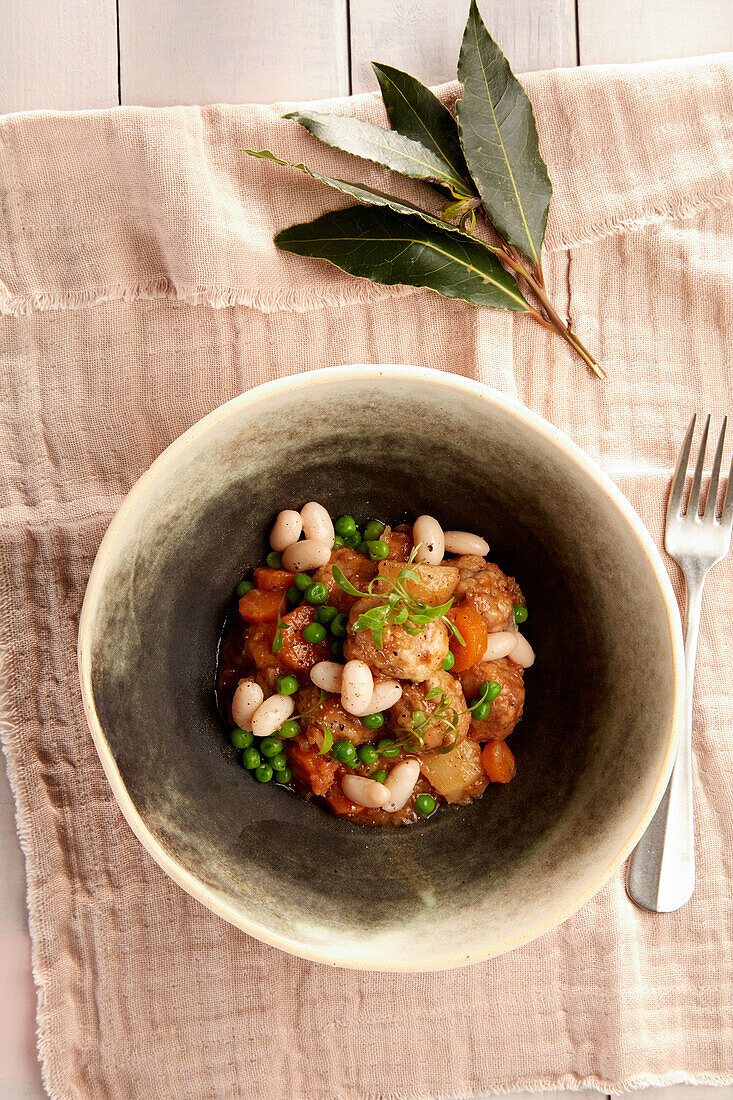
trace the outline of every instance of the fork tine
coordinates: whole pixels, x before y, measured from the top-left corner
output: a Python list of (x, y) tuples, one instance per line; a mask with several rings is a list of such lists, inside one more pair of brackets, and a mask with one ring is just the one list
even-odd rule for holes
[(673, 478), (667, 509), (667, 518), (677, 518), (681, 513), (681, 502), (683, 494), (688, 463), (692, 440), (696, 423), (696, 414), (693, 414), (679, 454)]
[(730, 529), (733, 524), (733, 492), (731, 488), (731, 483), (733, 480), (733, 458), (732, 460), (729, 472), (721, 519), (721, 525)]
[(704, 518), (706, 522), (713, 523), (716, 517), (719, 480), (727, 422), (727, 416), (724, 418), (716, 450), (715, 456), (706, 502), (704, 514)]
[(701, 441), (698, 458), (695, 469), (691, 488), (687, 511), (687, 515), (694, 518), (698, 515), (701, 484), (703, 472), (705, 455), (710, 422), (710, 415), (708, 415), (706, 421)]

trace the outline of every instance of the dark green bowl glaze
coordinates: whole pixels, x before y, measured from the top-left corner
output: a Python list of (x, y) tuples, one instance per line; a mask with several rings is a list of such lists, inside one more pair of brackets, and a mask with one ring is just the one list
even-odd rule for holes
[[(681, 644), (678, 613), (664, 568), (636, 514), (597, 467), (549, 424), (493, 391), (449, 374), (409, 367), (357, 366), (313, 372), (254, 389), (208, 416), (167, 450), (132, 490), (104, 538), (87, 591), (80, 629), (80, 672), (88, 719), (101, 759), (125, 816), (148, 851), (178, 883), (217, 913), (258, 938), (304, 957), (365, 969), (421, 970), (459, 965), (508, 950), (560, 922), (593, 894), (625, 857), (654, 810), (671, 768), (681, 702)], [(519, 579), (531, 612), (525, 631), (538, 656), (526, 679), (526, 712), (511, 741), (518, 776), (466, 808), (443, 810), (427, 821), (401, 830), (351, 825), (273, 785), (259, 785), (238, 765), (217, 713), (213, 694), (217, 643), (234, 585), (262, 557), (276, 512), (313, 499), (338, 514), (399, 519), (429, 512), (447, 527), (478, 531), (492, 544), (490, 558)]]

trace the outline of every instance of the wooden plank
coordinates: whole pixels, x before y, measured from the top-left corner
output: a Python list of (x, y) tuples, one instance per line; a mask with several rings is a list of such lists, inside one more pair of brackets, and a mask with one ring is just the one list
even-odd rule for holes
[(4, 0), (2, 7), (2, 34), (0, 38), (0, 113), (40, 109), (70, 110), (114, 106), (118, 104), (116, 7), (115, 0), (76, 0), (72, 3), (61, 3), (57, 0)]
[(730, 0), (706, 0), (696, 3), (683, 0), (618, 0), (610, 5), (607, 0), (578, 0), (580, 64), (629, 63), (666, 58), (686, 57), (733, 50), (733, 5)]
[[(410, 72), (426, 84), (435, 84), (455, 79), (458, 55), (468, 9), (468, 3), (447, 3), (443, 0), (393, 0), (388, 4), (376, 4), (371, 0), (350, 0), (351, 26), (352, 82), (354, 92), (377, 89), (377, 84), (370, 66), (372, 60), (381, 61)], [(516, 72), (576, 65), (575, 0), (506, 0), (484, 0), (480, 5), (482, 15), (490, 32), (502, 48)]]
[(119, 0), (120, 75), (122, 104), (155, 105), (258, 102), (263, 103), (284, 99), (307, 99), (349, 94), (347, 0), (251, 0), (243, 5), (239, 0), (157, 0), (151, 4), (133, 0)]

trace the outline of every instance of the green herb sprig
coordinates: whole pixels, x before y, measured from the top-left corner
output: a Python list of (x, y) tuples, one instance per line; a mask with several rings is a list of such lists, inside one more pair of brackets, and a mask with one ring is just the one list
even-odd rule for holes
[[(349, 116), (305, 110), (285, 114), (323, 143), (427, 184), (425, 200), (439, 192), (444, 206), (438, 216), (406, 200), (368, 186), (321, 174), (302, 163), (289, 162), (266, 150), (244, 149), (248, 155), (296, 169), (363, 204), (332, 211), (313, 221), (284, 229), (273, 238), (277, 248), (299, 255), (325, 259), (350, 274), (382, 284), (419, 286), (483, 307), (504, 309), (527, 314), (543, 327), (560, 335), (600, 379), (606, 373), (548, 298), (541, 256), (553, 188), (542, 156), (532, 104), (482, 20), (476, 1), (472, 0), (458, 60), (458, 77), (464, 88), (454, 116), (430, 90), (409, 74), (382, 64), (373, 63), (392, 130)], [(478, 226), (484, 231), (482, 240), (473, 234)]]
[(284, 593), (278, 607), (276, 629), (271, 648), (272, 655), (279, 655), (283, 649), (284, 643), (283, 631), (290, 629), (291, 624), (284, 623), (281, 616), (281, 613), (286, 597)]
[[(417, 546), (412, 551), (405, 568), (400, 571), (394, 581), (385, 575), (379, 573), (368, 585), (366, 591), (360, 591), (345, 576), (338, 566), (333, 566), (333, 575), (336, 582), (344, 591), (355, 597), (379, 599), (379, 603), (360, 614), (354, 625), (355, 632), (369, 630), (377, 648), (383, 649), (384, 631), (392, 625), (401, 626), (412, 636), (417, 636), (426, 626), (435, 621), (443, 621), (452, 635), (464, 646), (465, 642), (460, 632), (446, 615), (453, 603), (453, 597), (439, 605), (431, 606), (410, 593), (405, 584), (406, 581), (421, 582), (418, 573), (409, 567), (414, 563)], [(389, 589), (387, 593), (374, 591), (377, 584), (384, 584)]]

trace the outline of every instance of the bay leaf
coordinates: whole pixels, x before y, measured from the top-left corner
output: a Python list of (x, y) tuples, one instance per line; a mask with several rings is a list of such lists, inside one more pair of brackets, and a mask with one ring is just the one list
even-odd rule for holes
[(311, 222), (295, 225), (278, 233), (274, 239), (278, 248), (300, 255), (325, 259), (350, 274), (383, 284), (424, 286), (450, 298), (460, 299), (480, 306), (526, 312), (529, 307), (513, 279), (498, 262), (492, 252), (481, 242), (465, 235), (425, 223), (421, 218), (385, 208), (355, 206), (328, 213)]
[(445, 105), (437, 98), (431, 90), (409, 74), (387, 65), (372, 62), (372, 67), (377, 77), (385, 106), (393, 128), (404, 136), (413, 139), (434, 150), (443, 161), (449, 174), (461, 181), (463, 192), (469, 196), (475, 191), (460, 142), (456, 120)]
[(399, 213), (419, 216), (426, 222), (440, 228), (460, 232), (459, 228), (450, 225), (407, 201), (361, 184), (356, 184), (334, 177), (327, 176), (311, 169), (302, 162), (297, 163), (288, 161), (278, 157), (268, 150), (260, 150), (242, 149), (249, 155), (255, 158), (268, 160), (282, 166), (286, 166), (300, 170), (315, 179), (338, 191), (369, 205), (386, 206)]
[(298, 111), (287, 114), (283, 118), (295, 120), (323, 143), (384, 166), (411, 178), (439, 180), (449, 186), (465, 187), (462, 181), (446, 164), (445, 160), (434, 150), (411, 138), (351, 116), (343, 116), (327, 113)]
[(502, 236), (535, 264), (539, 262), (552, 189), (545, 163), (540, 155), (536, 125), (531, 103), (520, 83), (513, 74), (506, 58), (485, 27), (475, 0), (471, 0), (470, 9), (459, 58), (458, 77), (464, 86), (464, 94), (457, 104), (458, 125), (462, 147), (488, 217)]

